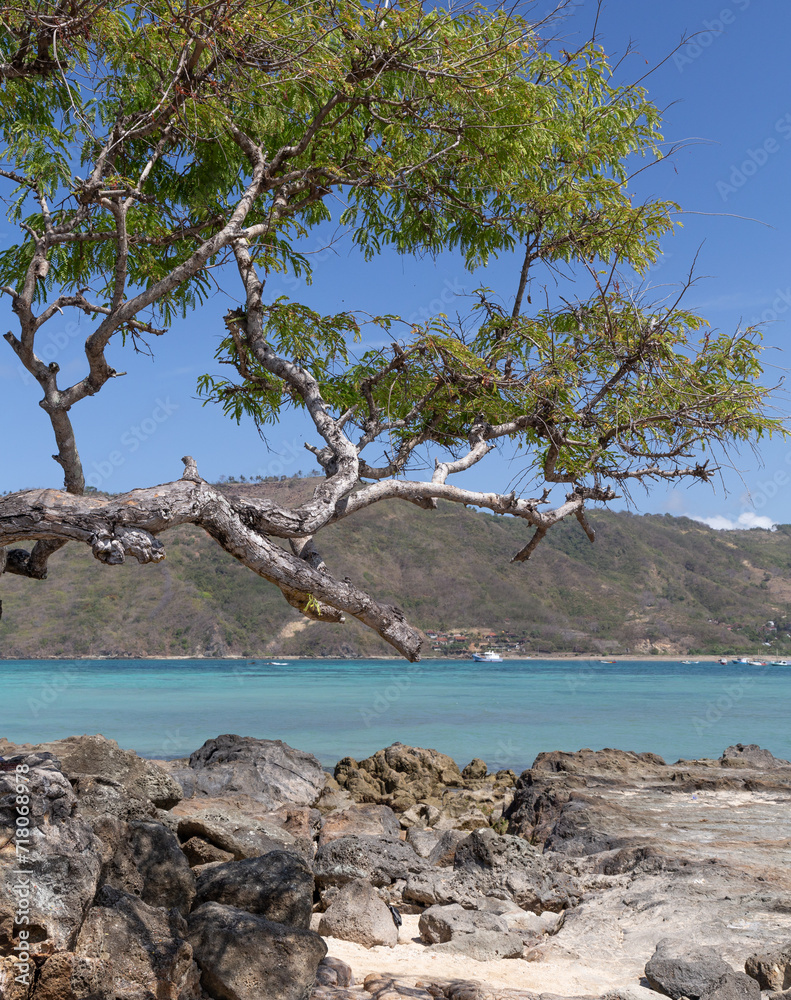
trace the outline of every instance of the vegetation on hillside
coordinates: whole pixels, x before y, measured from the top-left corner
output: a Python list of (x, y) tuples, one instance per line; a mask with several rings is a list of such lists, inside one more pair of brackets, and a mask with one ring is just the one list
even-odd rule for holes
[[(593, 547), (573, 525), (559, 525), (526, 568), (507, 561), (521, 542), (519, 523), (442, 504), (434, 512), (420, 512), (407, 505), (393, 503), (326, 531), (325, 554), (339, 574), (376, 591), (401, 608), (427, 634), (423, 655), (464, 655), (472, 647), (498, 646), (514, 655), (538, 655), (542, 652), (721, 653), (759, 652), (791, 658), (791, 525), (771, 531), (715, 531), (683, 517), (600, 512), (592, 516), (599, 538)], [(55, 554), (50, 579), (38, 583), (6, 578), (0, 636), (0, 658), (34, 658), (96, 656), (359, 656), (387, 654), (391, 648), (354, 621), (334, 626), (311, 622), (283, 603), (276, 589), (247, 571), (194, 526), (183, 526), (173, 533), (166, 561), (154, 566), (103, 567), (79, 546)], [(295, 502), (312, 488), (310, 480), (293, 480), (265, 487), (280, 500)]]

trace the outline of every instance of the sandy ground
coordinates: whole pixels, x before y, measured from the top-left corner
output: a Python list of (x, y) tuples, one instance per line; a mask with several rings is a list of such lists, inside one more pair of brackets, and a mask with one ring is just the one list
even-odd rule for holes
[[(504, 987), (569, 995), (602, 994), (613, 988), (625, 986), (631, 977), (622, 969), (604, 969), (593, 966), (580, 959), (567, 962), (529, 962), (519, 959), (505, 959), (483, 962), (457, 955), (436, 954), (420, 942), (418, 927), (419, 915), (405, 915), (399, 933), (399, 944), (394, 948), (379, 946), (368, 949), (360, 945), (330, 937), (325, 938), (330, 956), (340, 959), (351, 965), (357, 985), (370, 973), (390, 975), (414, 984), (418, 980), (461, 980), (474, 982), (491, 987)], [(311, 926), (317, 929), (321, 914), (313, 914)], [(634, 976), (633, 985), (638, 986), (640, 976)]]

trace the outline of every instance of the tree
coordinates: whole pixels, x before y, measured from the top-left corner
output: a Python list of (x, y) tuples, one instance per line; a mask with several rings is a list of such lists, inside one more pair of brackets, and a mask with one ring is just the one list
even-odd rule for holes
[[(716, 334), (678, 301), (650, 304), (622, 282), (620, 269), (642, 272), (657, 258), (675, 206), (656, 200), (632, 202), (629, 171), (635, 157), (662, 158), (659, 114), (639, 86), (619, 86), (597, 45), (552, 56), (538, 26), (507, 12), (340, 0), (234, 0), (97, 4), (25, 1), (3, 8), (0, 61), (5, 202), (20, 241), (0, 254), (0, 287), (17, 321), (5, 339), (40, 387), (64, 476), (64, 491), (34, 489), (0, 500), (0, 570), (42, 579), (51, 553), (70, 541), (86, 543), (105, 564), (163, 559), (162, 533), (180, 523), (198, 524), (238, 560), (280, 588), (287, 601), (311, 618), (334, 622), (351, 613), (412, 660), (422, 641), (399, 610), (332, 576), (313, 542), (320, 530), (382, 500), (401, 499), (428, 510), (444, 499), (523, 519), (533, 533), (513, 560), (525, 561), (553, 524), (573, 515), (593, 541), (585, 506), (612, 499), (633, 481), (709, 479), (714, 471), (700, 452), (779, 430), (765, 410), (757, 333)], [(292, 509), (206, 484), (189, 456), (181, 480), (119, 496), (87, 495), (69, 410), (119, 377), (104, 355), (114, 336), (140, 349), (212, 295), (217, 274), (226, 291), (237, 289), (239, 307), (229, 312), (219, 357), (235, 371), (229, 380), (205, 375), (198, 388), (236, 420), (251, 419), (262, 429), (293, 406), (307, 411), (317, 431), (313, 452), (325, 476), (309, 501)], [(472, 270), (499, 253), (519, 250), (521, 266), (510, 300), (481, 287), (471, 316), (410, 326), (392, 315), (368, 318), (392, 339), (389, 349), (356, 350), (362, 319), (351, 310), (325, 316), (286, 298), (267, 299), (266, 278), (273, 272), (309, 273), (298, 239), (331, 219), (347, 230), (369, 258), (387, 248), (403, 254), (456, 251)], [(36, 353), (36, 339), (47, 322), (69, 309), (89, 317), (85, 377), (68, 386)], [(506, 440), (519, 443), (535, 496), (469, 490), (448, 482)], [(529, 284), (539, 264), (593, 292), (533, 309)], [(429, 479), (409, 478), (426, 450), (436, 463)], [(550, 493), (559, 484), (566, 497), (553, 506)]]

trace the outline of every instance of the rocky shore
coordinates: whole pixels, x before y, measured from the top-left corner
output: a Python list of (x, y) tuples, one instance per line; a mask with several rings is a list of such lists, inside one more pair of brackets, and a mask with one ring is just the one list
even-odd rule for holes
[(791, 765), (754, 746), (729, 746), (719, 759), (667, 763), (653, 754), (614, 750), (541, 753), (528, 771), (490, 773), (478, 758), (463, 768), (438, 751), (395, 744), (362, 761), (343, 758), (330, 776), (313, 756), (280, 742), (227, 735), (208, 741), (184, 761), (148, 762), (101, 736), (81, 736), (31, 747), (0, 740), (0, 1000), (520, 1000), (576, 998), (707, 1000), (791, 1000)]

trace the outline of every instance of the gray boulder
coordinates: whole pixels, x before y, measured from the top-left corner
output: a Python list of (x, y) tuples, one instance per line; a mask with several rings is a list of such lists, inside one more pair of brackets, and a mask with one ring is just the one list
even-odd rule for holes
[(399, 837), (400, 823), (392, 809), (384, 805), (366, 803), (364, 804), (355, 804), (342, 811), (334, 812), (324, 816), (319, 839), (319, 846), (348, 835), (365, 835)]
[(489, 828), (474, 831), (459, 842), (455, 849), (453, 867), (435, 868), (416, 872), (407, 877), (403, 898), (407, 901), (423, 905), (459, 903), (466, 908), (475, 909), (481, 897), (488, 896), (512, 900), (522, 908), (538, 914), (548, 910), (558, 912), (577, 903), (578, 895), (572, 879), (567, 875), (553, 872), (545, 858), (533, 847), (518, 837), (501, 835)]
[(396, 837), (364, 836), (344, 836), (319, 848), (314, 861), (314, 869), (317, 885), (321, 888), (334, 885), (340, 886), (358, 879), (364, 879), (375, 886), (387, 886), (411, 873), (422, 872), (429, 867), (426, 861), (418, 856), (410, 846)]
[(744, 973), (734, 971), (726, 974), (722, 977), (712, 990), (704, 995), (703, 1000), (761, 1000), (761, 989), (756, 981)]
[[(117, 742), (97, 734), (70, 737), (37, 745), (19, 745), (14, 752), (50, 753), (56, 758), (61, 770), (71, 780), (80, 802), (80, 810), (83, 816), (90, 819), (108, 812), (122, 819), (155, 818), (158, 809), (170, 809), (183, 797), (180, 785), (158, 764), (139, 757), (135, 752), (121, 749)], [(4, 743), (0, 750), (5, 756), (11, 752), (10, 745)]]
[(273, 851), (257, 858), (228, 862), (214, 866), (198, 875), (195, 909), (206, 903), (212, 901), (264, 917), (268, 920), (294, 927), (309, 928), (312, 911), (314, 880), (311, 868), (302, 856), (288, 851)]
[(212, 843), (198, 836), (191, 836), (180, 847), (192, 868), (210, 863), (223, 862), (234, 860), (234, 854), (217, 847)]
[(430, 946), (432, 951), (459, 954), (480, 961), (488, 961), (504, 958), (520, 958), (524, 952), (523, 935), (508, 928), (507, 922), (494, 912), (464, 909), (459, 903), (442, 906), (431, 906), (420, 915), (419, 926), (421, 938)]
[(175, 835), (159, 823), (148, 821), (133, 821), (127, 824), (120, 824), (117, 847), (113, 857), (102, 873), (100, 882), (136, 895), (150, 906), (169, 908), (176, 907), (185, 917), (190, 910), (195, 894), (195, 878)]
[(419, 930), (422, 940), (428, 944), (444, 943), (462, 935), (473, 935), (485, 930), (504, 934), (508, 933), (508, 926), (501, 917), (492, 912), (465, 909), (459, 904), (435, 905), (428, 908), (420, 915)]
[(684, 996), (692, 1000), (698, 1000), (713, 990), (725, 974), (735, 972), (714, 949), (706, 947), (687, 949), (684, 944), (668, 939), (663, 939), (657, 945), (655, 953), (645, 966), (645, 975), (652, 988), (677, 1000)]
[(398, 931), (389, 908), (367, 881), (357, 880), (343, 885), (321, 918), (318, 931), (322, 935), (354, 942), (369, 948), (378, 945), (394, 947), (398, 940)]
[[(21, 864), (13, 850), (0, 852), (0, 954), (8, 951), (13, 943), (13, 926), (17, 895), (22, 888), (27, 890), (29, 925), (32, 941), (46, 942), (48, 949), (70, 950), (97, 889), (101, 867), (101, 845), (88, 822), (78, 814), (76, 796), (69, 781), (61, 772), (52, 756), (46, 753), (26, 753), (5, 758), (0, 771), (0, 843), (11, 844), (15, 833), (17, 793), (29, 796), (30, 824), (29, 855), (21, 854), (20, 859), (35, 858), (33, 865)], [(21, 773), (26, 780), (17, 779), (16, 765), (29, 770)], [(30, 866), (31, 875), (21, 874)]]
[(343, 988), (355, 985), (355, 979), (351, 968), (345, 961), (329, 956), (325, 956), (320, 963), (317, 971), (316, 984), (321, 985), (334, 986)]
[(453, 867), (455, 862), (456, 850), (460, 843), (468, 838), (466, 831), (456, 830), (445, 830), (428, 857), (429, 863), (434, 866), (441, 867)]
[(766, 769), (791, 766), (791, 762), (775, 757), (771, 752), (755, 744), (744, 745), (736, 744), (725, 749), (720, 759), (721, 765), (725, 767), (744, 767)]
[(278, 849), (294, 849), (295, 839), (278, 820), (265, 814), (256, 813), (255, 807), (242, 809), (222, 800), (192, 799), (179, 804), (173, 811), (180, 840), (185, 844), (194, 837), (230, 854), (236, 860), (258, 856)]
[[(52, 979), (47, 989), (53, 997), (63, 996), (77, 1000), (149, 1000), (153, 997), (171, 997), (180, 1000), (197, 1000), (200, 996), (198, 971), (193, 960), (192, 948), (186, 939), (187, 924), (176, 912), (149, 906), (136, 896), (104, 886), (97, 896), (97, 904), (91, 908), (80, 931), (73, 954), (56, 956), (45, 963), (42, 980)], [(56, 983), (61, 984), (62, 992), (56, 990)]]
[(318, 760), (311, 754), (292, 748), (283, 742), (230, 735), (223, 735), (208, 741), (190, 756), (185, 766), (171, 766), (170, 772), (182, 785), (186, 797), (201, 796), (219, 797), (244, 796), (260, 804), (267, 810), (275, 810), (284, 804), (313, 805), (321, 793), (327, 777)]
[(549, 870), (545, 860), (537, 849), (520, 837), (499, 834), (490, 828), (483, 828), (474, 831), (457, 843), (454, 853), (454, 867), (458, 869), (491, 871), (517, 868), (533, 870), (541, 877), (545, 877)]
[(428, 859), (439, 841), (441, 836), (439, 832), (431, 830), (426, 830), (416, 826), (407, 829), (405, 841), (415, 852), (419, 857)]
[(768, 951), (751, 955), (745, 962), (745, 973), (758, 982), (760, 989), (779, 992), (791, 989), (791, 940), (778, 947)]
[(189, 919), (189, 939), (202, 974), (201, 981), (206, 993), (225, 1000), (307, 1000), (315, 981), (318, 967), (327, 952), (326, 944), (316, 932), (300, 928), (288, 927), (242, 910), (215, 902), (207, 902), (192, 912)]

